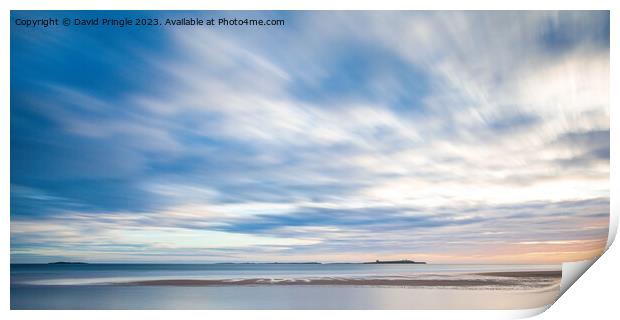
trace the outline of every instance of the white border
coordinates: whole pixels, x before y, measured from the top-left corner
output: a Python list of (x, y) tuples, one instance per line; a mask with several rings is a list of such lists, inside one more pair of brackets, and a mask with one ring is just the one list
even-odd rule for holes
[[(271, 311), (259, 312), (237, 311), (109, 311), (102, 312), (92, 311), (60, 311), (50, 312), (28, 311), (10, 311), (9, 295), (10, 271), (10, 225), (9, 221), (10, 175), (10, 114), (9, 110), (10, 76), (10, 10), (191, 10), (270, 10), (274, 9), (313, 10), (368, 10), (414, 9), (419, 10), (583, 10), (611, 10), (611, 52), (617, 52), (616, 44), (618, 39), (618, 1), (606, 0), (530, 0), (512, 1), (478, 0), (461, 1), (457, 0), (439, 0), (424, 2), (406, 2), (395, 0), (362, 0), (347, 2), (338, 2), (331, 0), (310, 1), (303, 3), (296, 1), (272, 0), (255, 1), (247, 0), (227, 0), (226, 2), (200, 3), (190, 0), (177, 0), (93, 1), (86, 2), (66, 0), (49, 1), (37, 0), (5, 0), (0, 2), (1, 13), (0, 18), (0, 40), (2, 44), (0, 48), (2, 77), (0, 81), (0, 98), (2, 102), (0, 114), (0, 130), (1, 162), (0, 171), (1, 187), (0, 200), (6, 221), (2, 224), (3, 238), (2, 246), (4, 254), (0, 263), (2, 284), (2, 319), (22, 319), (43, 318), (81, 320), (85, 318), (103, 319), (104, 317), (127, 318), (138, 316), (153, 319), (166, 319), (173, 316), (192, 317), (242, 317), (278, 319), (315, 319), (319, 317), (343, 317), (361, 319), (374, 319), (378, 317), (388, 317), (398, 319), (410, 319), (416, 317), (438, 319), (490, 319), (524, 317), (531, 316), (541, 312), (546, 309), (510, 311), (306, 311), (302, 312), (290, 311)], [(618, 189), (619, 171), (613, 169), (619, 155), (618, 149), (612, 147), (610, 184), (611, 192), (611, 216), (608, 246), (612, 243), (617, 229), (619, 208), (614, 196)], [(611, 84), (617, 83), (618, 65), (611, 54)], [(559, 312), (560, 317), (571, 315), (571, 309), (580, 308), (579, 303), (586, 303), (581, 299), (578, 303), (561, 307), (567, 307), (568, 312)], [(598, 313), (611, 319), (616, 313), (612, 304), (599, 307), (608, 307), (609, 313)], [(618, 133), (611, 128), (611, 146), (619, 145)], [(618, 113), (611, 109), (611, 123), (620, 123)], [(618, 94), (611, 89), (610, 105), (618, 100)], [(592, 294), (590, 296), (605, 294), (610, 297), (617, 288), (612, 288), (607, 292)], [(615, 272), (609, 272), (603, 279), (618, 277)], [(558, 304), (572, 296), (570, 291), (559, 300)], [(549, 310), (558, 310), (561, 306), (555, 305)], [(617, 251), (614, 257), (618, 267)], [(548, 312), (545, 317), (554, 316)]]

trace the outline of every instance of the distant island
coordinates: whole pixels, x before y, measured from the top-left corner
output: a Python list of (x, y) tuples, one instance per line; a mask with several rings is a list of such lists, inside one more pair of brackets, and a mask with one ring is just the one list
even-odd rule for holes
[(323, 264), (319, 262), (218, 262), (212, 264), (220, 264), (218, 265), (225, 264)]
[(61, 265), (72, 264), (88, 264), (84, 262), (70, 262), (60, 261), (58, 262), (51, 262), (47, 264), (51, 264), (55, 265), (59, 264)]
[(406, 259), (402, 259), (404, 260), (387, 260), (385, 261), (377, 260), (374, 262), (364, 262), (364, 264), (426, 264), (426, 262), (414, 261)]

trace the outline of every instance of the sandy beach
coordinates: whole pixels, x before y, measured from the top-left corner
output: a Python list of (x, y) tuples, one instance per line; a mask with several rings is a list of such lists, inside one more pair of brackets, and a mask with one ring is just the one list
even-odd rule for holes
[(414, 265), (322, 264), (311, 265), (289, 264), (258, 264), (148, 265), (87, 265), (14, 265), (12, 270), (11, 305), (12, 309), (517, 309), (538, 307), (553, 303), (559, 294), (561, 272), (559, 266), (547, 265), (540, 266), (438, 265)]

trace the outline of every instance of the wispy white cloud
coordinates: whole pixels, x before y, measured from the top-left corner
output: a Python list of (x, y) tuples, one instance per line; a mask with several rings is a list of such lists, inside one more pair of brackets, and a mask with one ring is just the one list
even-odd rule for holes
[[(517, 12), (359, 12), (355, 13), (300, 13), (294, 16), (294, 28), (267, 32), (193, 29), (166, 33), (162, 38), (173, 49), (165, 55), (140, 53), (145, 74), (157, 75), (111, 98), (96, 88), (76, 88), (50, 80), (41, 94), (24, 102), (25, 108), (54, 123), (54, 136), (74, 139), (76, 147), (84, 146), (85, 154), (71, 161), (58, 155), (56, 175), (39, 172), (34, 174), (58, 182), (59, 197), (78, 205), (37, 221), (13, 208), (14, 255), (72, 255), (72, 245), (86, 243), (97, 253), (96, 242), (115, 244), (102, 257), (112, 259), (124, 242), (168, 256), (176, 249), (200, 252), (223, 249), (208, 259), (258, 258), (266, 250), (299, 259), (317, 256), (366, 258), (364, 250), (384, 255), (411, 253), (443, 259), (478, 259), (478, 248), (542, 245), (539, 252), (602, 238), (609, 193), (609, 70), (608, 15), (595, 13)], [(92, 191), (107, 187), (120, 204), (111, 209), (103, 204), (110, 201), (101, 195), (87, 196), (79, 190), (62, 191), (77, 181), (63, 181), (63, 176), (92, 181)], [(121, 257), (126, 260), (136, 250), (128, 249)], [(577, 257), (578, 248), (571, 247), (571, 259)], [(28, 203), (23, 192), (14, 196)], [(87, 221), (102, 225), (88, 229)], [(24, 178), (20, 185), (38, 181)], [(385, 225), (374, 221), (383, 216)]]

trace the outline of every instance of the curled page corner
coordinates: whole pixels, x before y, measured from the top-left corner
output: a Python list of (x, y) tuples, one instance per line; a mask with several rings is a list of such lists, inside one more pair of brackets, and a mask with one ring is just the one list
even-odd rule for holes
[(566, 262), (562, 264), (562, 276), (560, 286), (560, 293), (558, 298), (562, 296), (590, 267), (595, 263), (598, 257), (596, 259), (580, 261), (572, 262)]
[[(600, 256), (593, 259), (573, 262), (564, 262), (562, 265), (562, 276), (560, 286), (560, 292), (558, 299), (598, 260)], [(618, 221), (618, 215), (612, 213), (618, 211), (612, 209), (611, 213), (610, 213), (609, 230), (608, 238), (606, 246), (601, 255), (602, 257), (614, 241), (617, 233)]]
[[(606, 251), (611, 245), (616, 237), (618, 225), (618, 214), (617, 214), (620, 210), (617, 204), (613, 203), (611, 203), (611, 208), (609, 224), (609, 230), (607, 243), (604, 251)], [(615, 212), (616, 214), (613, 213)]]
[(521, 319), (530, 318), (538, 315), (546, 311), (554, 304), (548, 304), (541, 307), (533, 308), (529, 309), (515, 310), (510, 310), (512, 311), (509, 315), (508, 313), (506, 319)]

